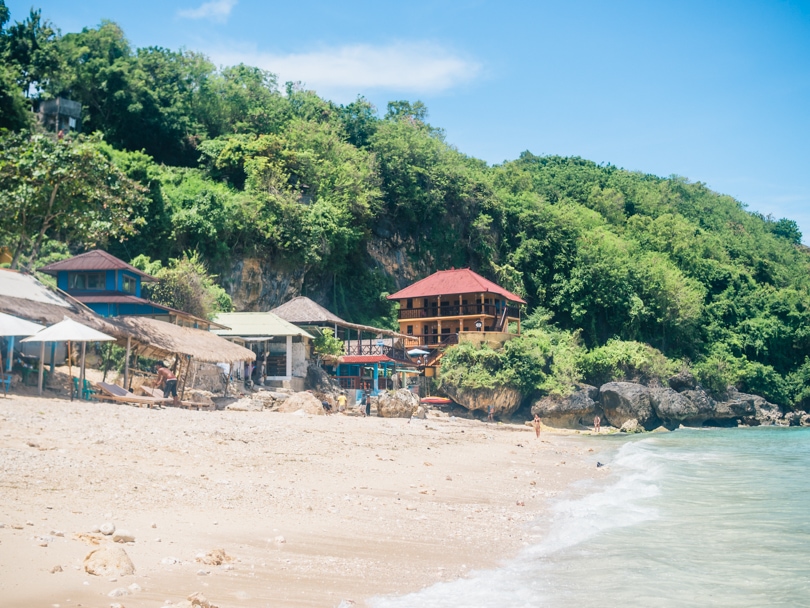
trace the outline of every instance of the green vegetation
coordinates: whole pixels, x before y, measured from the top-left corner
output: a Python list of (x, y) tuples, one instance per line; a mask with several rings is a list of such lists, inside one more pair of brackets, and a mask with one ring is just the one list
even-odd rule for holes
[(320, 334), (314, 339), (314, 349), (317, 354), (321, 356), (327, 355), (336, 356), (342, 355), (344, 352), (344, 347), (343, 342), (334, 336), (334, 330), (327, 328), (323, 328)]
[[(527, 299), (531, 331), (499, 353), (461, 347), (446, 354), (446, 373), (473, 387), (495, 382), (564, 395), (576, 382), (623, 378), (660, 382), (670, 370), (691, 367), (703, 384), (721, 392), (730, 383), (783, 404), (808, 405), (807, 379), (810, 373), (810, 258), (794, 221), (749, 213), (739, 201), (677, 176), (661, 178), (575, 158), (522, 154), (515, 160), (492, 167), (449, 146), (420, 102), (393, 101), (381, 116), (364, 98), (339, 106), (290, 82), (280, 88), (274, 75), (244, 64), (219, 70), (198, 53), (157, 48), (134, 49), (114, 22), (64, 36), (36, 11), (11, 25), (0, 0), (0, 132), (2, 199), (0, 242), (14, 251), (18, 264), (33, 265), (38, 256), (59, 256), (101, 244), (128, 261), (141, 254), (182, 276), (175, 260), (194, 266), (202, 264), (230, 290), (238, 261), (255, 257), (264, 269), (303, 277), (303, 289), (349, 321), (395, 327), (395, 309), (380, 295), (394, 290), (393, 266), (422, 274), (453, 266), (470, 266)], [(33, 102), (60, 96), (82, 102), (84, 137), (55, 138), (38, 134), (26, 110)], [(195, 310), (228, 309), (218, 296)], [(56, 183), (58, 214), (46, 211)], [(196, 306), (175, 294), (165, 298), (179, 306)]]

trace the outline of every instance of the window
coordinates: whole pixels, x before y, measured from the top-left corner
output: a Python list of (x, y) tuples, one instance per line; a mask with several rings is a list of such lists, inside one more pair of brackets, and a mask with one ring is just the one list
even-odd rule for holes
[(134, 294), (136, 293), (136, 288), (137, 282), (135, 278), (124, 275), (123, 278), (123, 291), (127, 293)]
[(413, 299), (407, 299), (406, 302), (406, 308), (408, 309), (412, 309), (413, 307)]
[(408, 325), (406, 331), (407, 334), (409, 335), (413, 335), (413, 327), (412, 325)]
[(449, 334), (450, 332), (450, 328), (442, 328), (442, 334)]
[(71, 273), (69, 276), (69, 290), (100, 290), (104, 289), (105, 279), (104, 273)]

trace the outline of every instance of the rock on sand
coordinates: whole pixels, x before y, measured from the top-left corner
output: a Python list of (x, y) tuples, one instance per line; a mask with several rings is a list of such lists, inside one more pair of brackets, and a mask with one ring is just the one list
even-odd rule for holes
[(124, 549), (120, 547), (111, 545), (101, 547), (90, 552), (86, 557), (83, 564), (85, 572), (98, 576), (130, 575), (135, 573), (135, 567)]
[(280, 404), (278, 410), (279, 412), (292, 413), (301, 410), (310, 415), (323, 415), (324, 411), (320, 400), (311, 393), (307, 392), (299, 392), (292, 395)]

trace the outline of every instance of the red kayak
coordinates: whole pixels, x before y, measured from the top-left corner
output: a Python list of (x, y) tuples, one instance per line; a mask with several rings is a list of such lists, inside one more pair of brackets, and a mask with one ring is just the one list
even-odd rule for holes
[(446, 398), (436, 397), (427, 397), (420, 399), (421, 403), (435, 405), (446, 405), (452, 403), (451, 399)]

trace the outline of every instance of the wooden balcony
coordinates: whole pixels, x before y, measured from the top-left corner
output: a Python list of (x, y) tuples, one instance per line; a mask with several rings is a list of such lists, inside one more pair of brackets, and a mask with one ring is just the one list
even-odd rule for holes
[[(402, 320), (415, 319), (424, 319), (458, 317), (476, 317), (484, 316), (497, 317), (502, 314), (503, 309), (490, 304), (470, 304), (466, 305), (447, 305), (418, 308), (401, 308), (398, 314), (398, 318)], [(519, 318), (519, 307), (507, 306), (507, 316), (510, 318)]]

